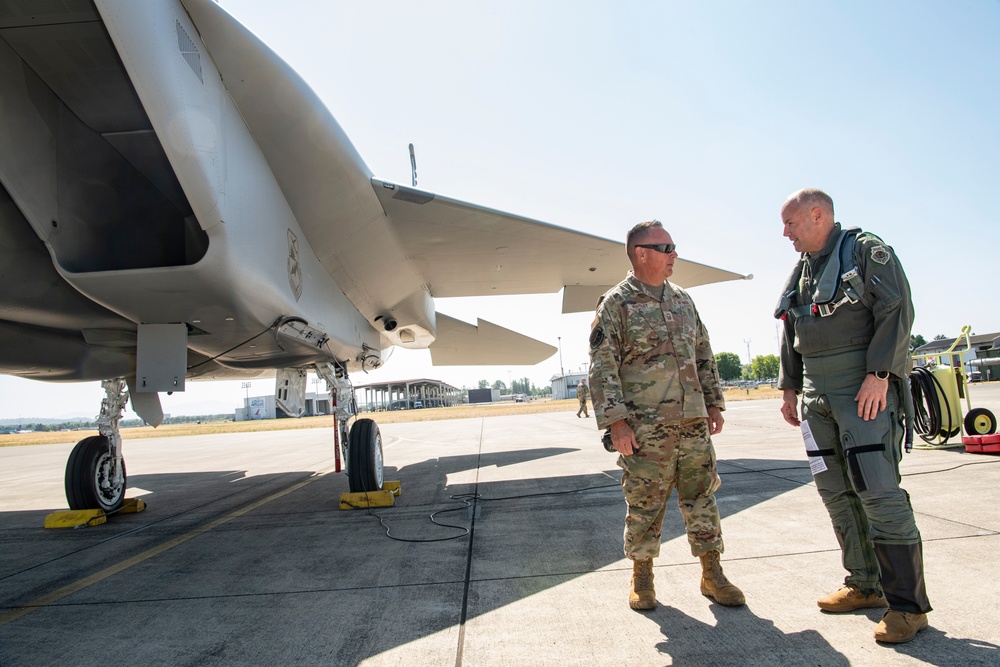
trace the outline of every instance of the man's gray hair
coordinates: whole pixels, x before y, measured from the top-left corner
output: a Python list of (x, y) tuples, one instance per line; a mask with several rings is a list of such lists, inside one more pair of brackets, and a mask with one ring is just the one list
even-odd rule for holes
[(786, 201), (785, 206), (792, 204), (797, 208), (804, 207), (812, 208), (817, 206), (826, 209), (833, 217), (834, 211), (834, 204), (832, 198), (822, 190), (815, 188), (804, 188), (792, 194)]

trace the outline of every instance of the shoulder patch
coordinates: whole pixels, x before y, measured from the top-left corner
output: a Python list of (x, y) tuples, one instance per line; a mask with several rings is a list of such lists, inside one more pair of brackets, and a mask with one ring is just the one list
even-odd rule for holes
[(591, 348), (598, 348), (605, 338), (602, 326), (598, 326), (593, 329), (589, 339)]
[(890, 254), (884, 245), (877, 245), (871, 248), (871, 260), (881, 265), (886, 265), (890, 258)]

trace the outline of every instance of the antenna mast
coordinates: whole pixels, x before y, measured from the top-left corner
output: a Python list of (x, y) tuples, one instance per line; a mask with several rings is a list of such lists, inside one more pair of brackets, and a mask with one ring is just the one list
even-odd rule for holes
[(416, 163), (415, 156), (414, 147), (411, 142), (408, 147), (411, 165), (411, 183), (414, 188), (417, 184), (417, 178)]

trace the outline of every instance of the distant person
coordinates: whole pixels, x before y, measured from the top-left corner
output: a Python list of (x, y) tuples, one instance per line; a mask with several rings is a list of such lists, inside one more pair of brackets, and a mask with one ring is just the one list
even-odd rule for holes
[[(802, 427), (816, 486), (830, 516), (848, 574), (843, 588), (818, 600), (821, 610), (834, 613), (889, 606), (874, 632), (875, 640), (891, 643), (907, 642), (928, 625), (926, 613), (932, 610), (924, 586), (922, 543), (907, 493), (899, 487), (907, 382), (910, 365), (909, 345), (913, 314), (908, 281), (892, 248), (872, 234), (858, 231), (851, 250), (850, 232), (834, 221), (833, 200), (818, 189), (803, 189), (791, 195), (780, 209), (785, 233), (801, 256), (782, 294), (776, 316), (784, 319), (779, 386), (783, 391), (782, 416), (788, 424)], [(802, 394), (802, 421), (797, 417), (798, 394)]]
[(684, 290), (668, 282), (677, 254), (670, 235), (656, 220), (635, 225), (627, 234), (626, 250), (633, 269), (624, 281), (604, 294), (591, 335), (591, 395), (599, 429), (609, 428), (622, 472), (622, 486), (627, 506), (624, 535), (624, 553), (634, 564), (628, 603), (632, 609), (646, 610), (656, 608), (652, 560), (659, 555), (665, 506), (674, 486), (678, 492), (678, 501), (692, 552), (702, 563), (701, 593), (726, 606), (744, 605), (744, 594), (724, 576), (719, 558), (724, 548), (714, 492), (721, 486), (711, 436), (720, 432), (723, 425), (724, 398), (709, 338), (691, 298)]
[(587, 402), (590, 392), (585, 379), (581, 379), (577, 386), (577, 398), (579, 402), (579, 408), (576, 415), (579, 419), (582, 411), (584, 417), (590, 418), (589, 417)]

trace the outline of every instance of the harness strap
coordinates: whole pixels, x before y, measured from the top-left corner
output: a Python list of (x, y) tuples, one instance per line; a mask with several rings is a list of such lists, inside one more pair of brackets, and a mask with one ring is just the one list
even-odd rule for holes
[(831, 456), (835, 454), (835, 450), (831, 448), (829, 449), (811, 450), (807, 450), (806, 453), (808, 457), (814, 457)]
[(860, 231), (858, 227), (842, 228), (839, 235), (836, 252), (832, 254), (818, 280), (814, 302), (820, 304), (828, 304), (833, 301), (842, 282), (842, 277), (856, 267), (853, 254), (855, 240)]
[(849, 457), (868, 452), (885, 451), (885, 445), (884, 444), (878, 444), (858, 446), (845, 450), (845, 456)]
[[(857, 226), (841, 229), (837, 243), (837, 249), (828, 262), (819, 279), (813, 303), (796, 306), (791, 305), (798, 293), (798, 283), (805, 263), (804, 258), (797, 264), (790, 277), (775, 312), (775, 319), (783, 319), (810, 316), (829, 317), (841, 306), (856, 303), (865, 296), (864, 282), (858, 271), (854, 251), (857, 236), (862, 232)], [(844, 295), (839, 301), (833, 302), (840, 288), (844, 290)]]

